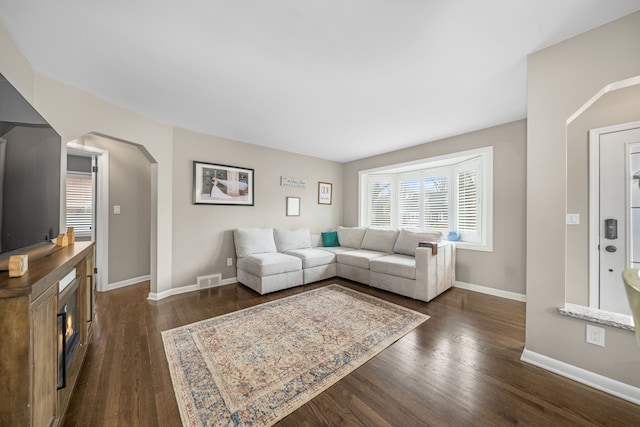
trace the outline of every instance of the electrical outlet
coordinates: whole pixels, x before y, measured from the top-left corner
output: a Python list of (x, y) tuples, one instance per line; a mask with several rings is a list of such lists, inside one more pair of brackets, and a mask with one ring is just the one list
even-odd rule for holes
[(600, 346), (605, 348), (605, 329), (603, 328), (587, 324), (586, 327), (586, 342), (592, 344)]
[(580, 215), (578, 214), (573, 213), (569, 213), (567, 214), (566, 215), (566, 224), (571, 225), (579, 225), (580, 223)]
[(231, 258), (227, 258), (227, 266), (229, 266), (229, 267), (233, 265), (233, 259)]

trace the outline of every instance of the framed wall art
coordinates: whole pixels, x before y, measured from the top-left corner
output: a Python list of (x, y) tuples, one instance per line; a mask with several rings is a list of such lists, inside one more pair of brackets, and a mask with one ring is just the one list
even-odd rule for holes
[(200, 204), (225, 205), (239, 205), (254, 206), (254, 170), (252, 169), (226, 165), (193, 161), (193, 204)]
[(286, 197), (286, 216), (300, 216), (300, 197)]
[(324, 182), (318, 182), (318, 204), (322, 204), (331, 205), (332, 203), (332, 184)]

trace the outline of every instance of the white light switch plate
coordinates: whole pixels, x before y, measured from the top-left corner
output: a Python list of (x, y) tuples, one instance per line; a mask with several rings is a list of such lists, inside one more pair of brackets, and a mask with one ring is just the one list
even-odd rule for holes
[(115, 205), (114, 204), (113, 211), (115, 215), (119, 215), (121, 212), (120, 205)]

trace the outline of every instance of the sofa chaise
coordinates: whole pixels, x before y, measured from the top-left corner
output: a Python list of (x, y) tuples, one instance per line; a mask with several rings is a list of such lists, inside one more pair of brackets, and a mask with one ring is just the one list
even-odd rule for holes
[[(238, 228), (233, 231), (237, 258), (237, 281), (261, 294), (272, 292), (335, 277), (341, 277), (422, 301), (429, 301), (451, 287), (455, 280), (455, 244), (442, 239), (442, 233), (426, 233), (407, 230), (393, 230), (362, 227), (341, 227), (334, 232), (312, 235), (308, 229)], [(421, 242), (428, 242), (428, 247), (421, 247)]]

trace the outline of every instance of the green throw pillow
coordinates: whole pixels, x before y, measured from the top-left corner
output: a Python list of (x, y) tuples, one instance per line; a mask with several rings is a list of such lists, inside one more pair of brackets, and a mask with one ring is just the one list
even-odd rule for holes
[(338, 239), (338, 235), (336, 231), (332, 232), (321, 232), (323, 247), (331, 247), (340, 246), (339, 240)]

